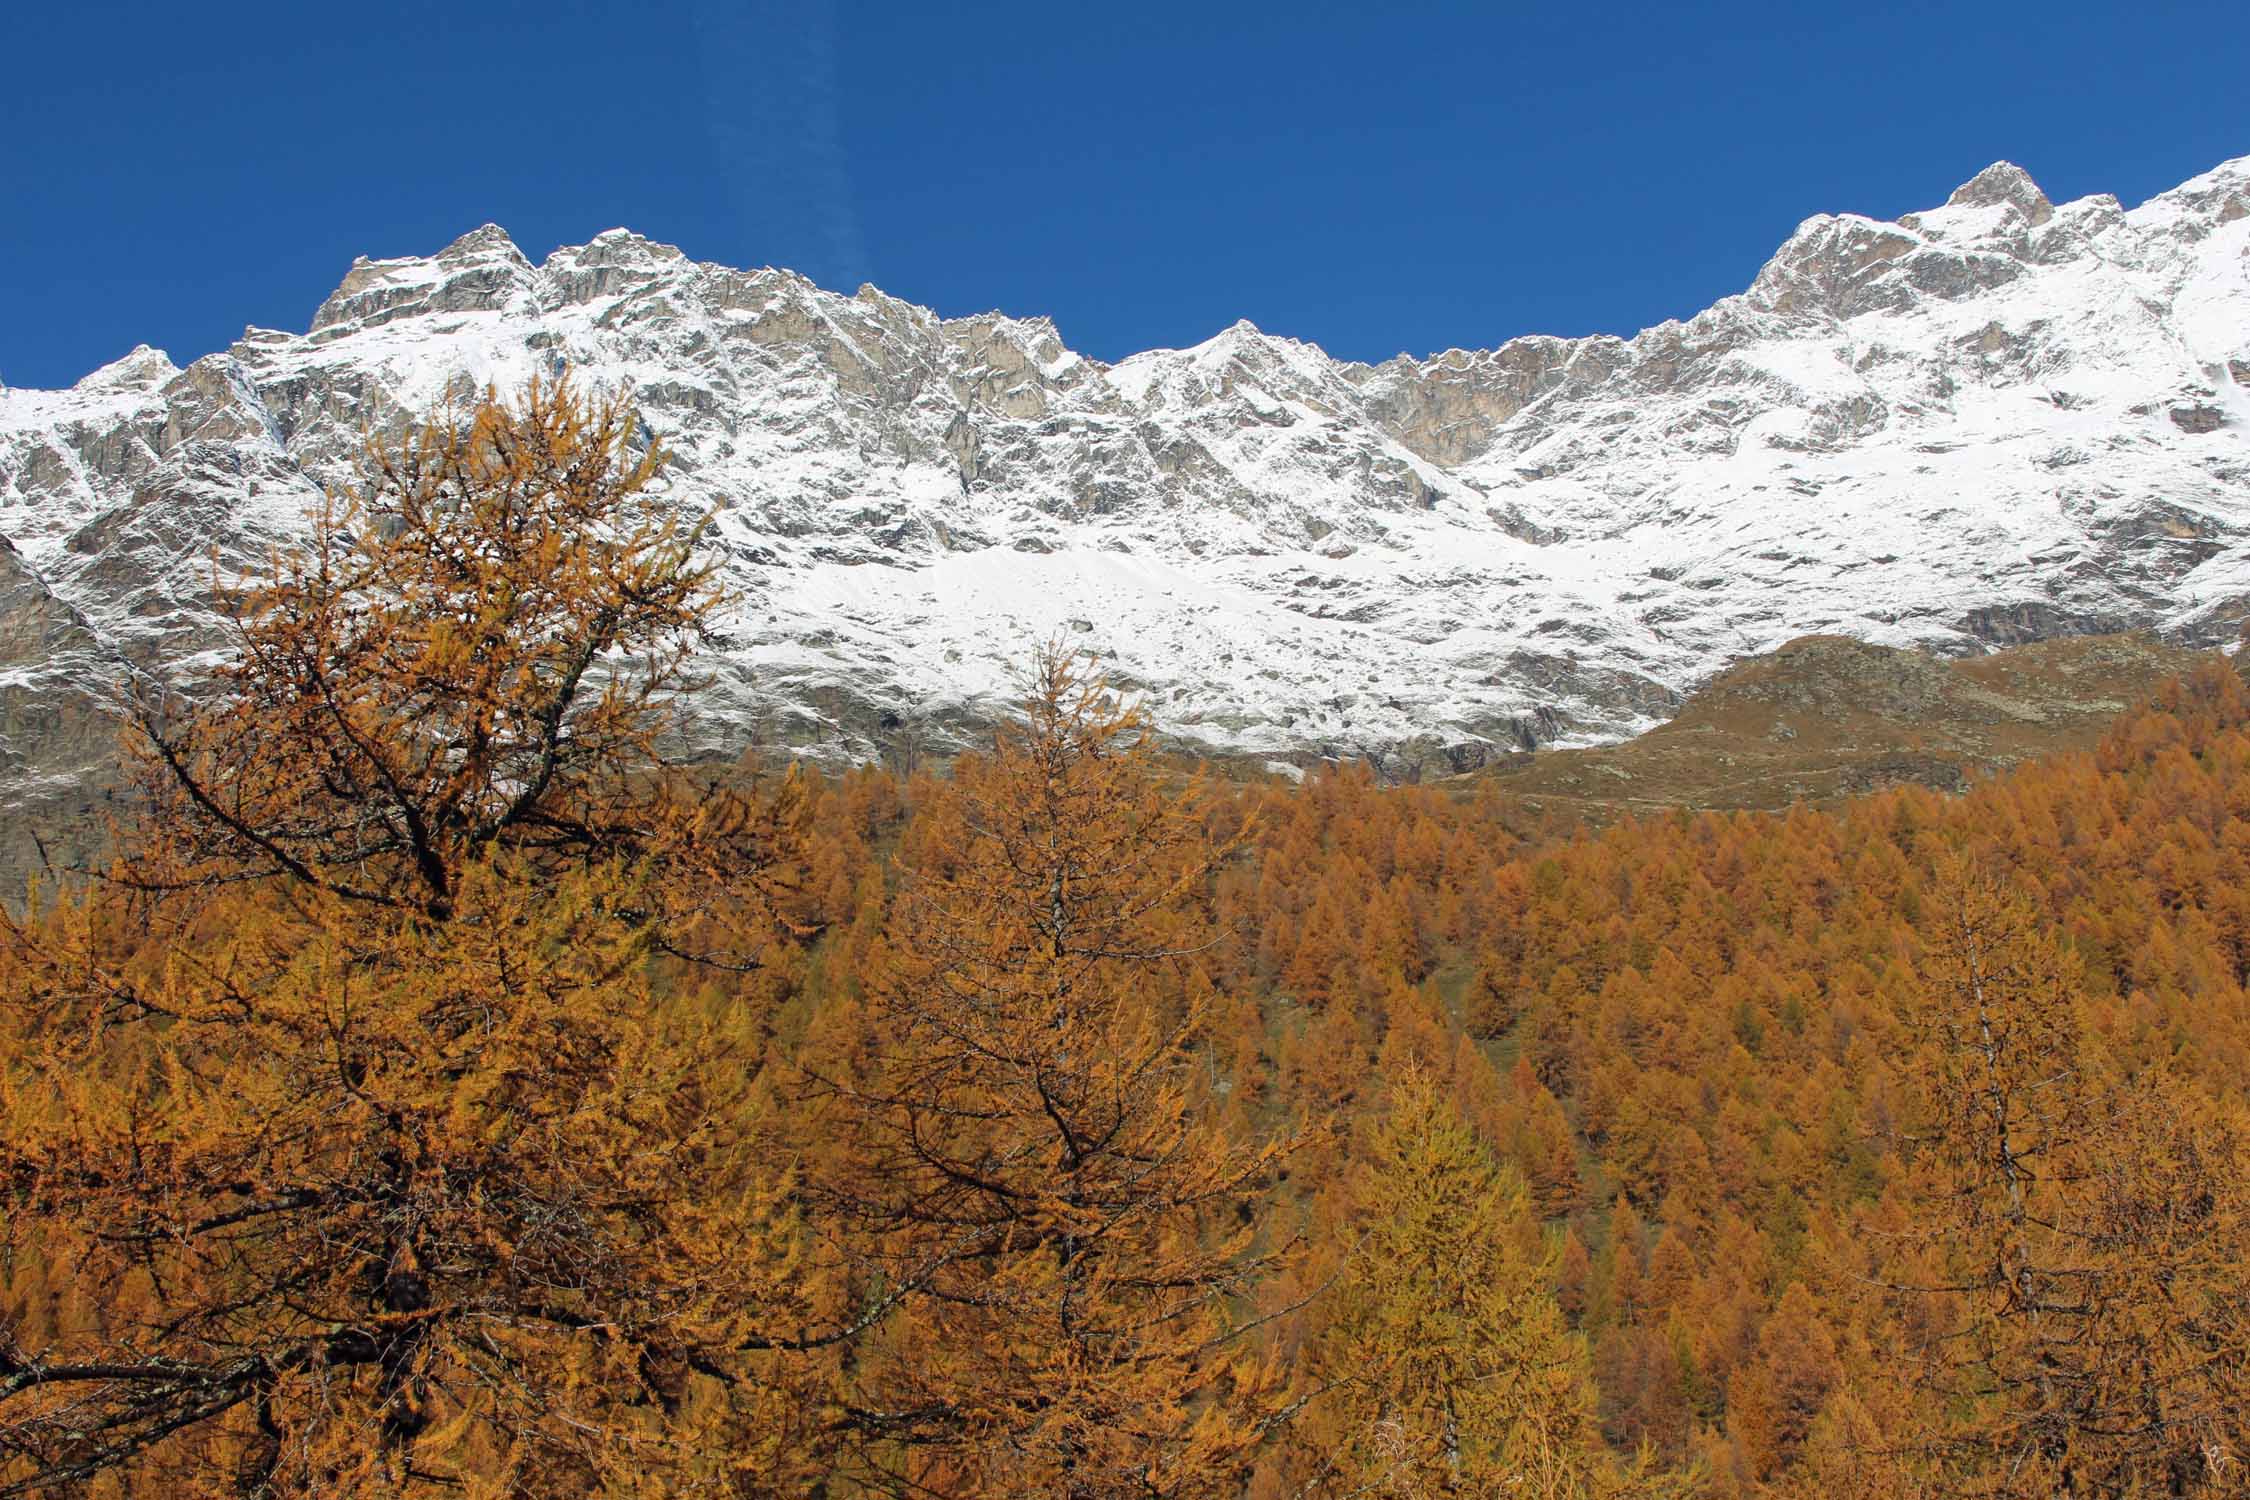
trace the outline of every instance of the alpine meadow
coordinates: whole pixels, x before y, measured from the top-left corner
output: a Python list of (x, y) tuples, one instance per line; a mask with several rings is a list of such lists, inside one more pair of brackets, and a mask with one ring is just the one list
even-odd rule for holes
[(1334, 757), (1300, 776), (1184, 753), (1153, 698), (1065, 639), (1022, 642), (1014, 707), (959, 754), (843, 768), (774, 752), (712, 756), (691, 722), (735, 608), (710, 528), (659, 502), (673, 458), (624, 396), (568, 374), (466, 399), (370, 443), (295, 539), (210, 580), (229, 646), (201, 681), (137, 680), (100, 866), (40, 876), (0, 922), (0, 1495), (142, 1500), (767, 1496), (1251, 1500), (1437, 1497), (2227, 1497), (2250, 1481), (2250, 687), (2223, 652), (2184, 652), (2099, 730), (2025, 746), (1943, 793), (1903, 775), (1777, 812), (1665, 804), (1645, 761), (1610, 762), (1633, 796), (1542, 798), (1506, 774), (1410, 778), (1378, 758)]

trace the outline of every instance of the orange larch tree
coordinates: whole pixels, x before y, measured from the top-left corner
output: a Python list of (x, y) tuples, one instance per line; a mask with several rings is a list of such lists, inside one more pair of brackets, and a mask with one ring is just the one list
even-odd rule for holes
[(1166, 789), (1137, 709), (1121, 703), (1087, 662), (1051, 647), (1037, 657), (1021, 724), (1002, 731), (992, 754), (964, 759), (928, 814), (887, 933), (888, 954), (869, 981), (870, 1055), (856, 1077), (825, 1077), (821, 1088), (857, 1145), (853, 1167), (825, 1193), (867, 1237), (878, 1282), (913, 1294), (857, 1361), (850, 1401), (864, 1435), (865, 1482), (904, 1494), (1212, 1497), (1238, 1493), (1279, 1402), (1279, 1374), (1240, 1336), (1278, 1247), (1257, 1212), (1280, 1149), (1232, 1128), (1216, 1094), (1220, 1058), (1206, 1034), (1215, 999), (1200, 966), (1212, 936), (1202, 909), (1213, 870), (1230, 850), (1208, 832), (1198, 788)]
[(2021, 893), (1958, 858), (1946, 859), (1929, 910), (1928, 986), (1907, 1019), (1920, 1036), (1915, 1061), (1924, 1117), (1913, 1185), (1925, 1210), (1915, 1275), (1901, 1275), (1897, 1289), (1928, 1331), (1917, 1343), (1918, 1374), (1934, 1406), (1916, 1445), (1954, 1493), (2014, 1497), (2066, 1493), (2113, 1497), (2239, 1493), (2250, 1403), (2250, 1163), (2235, 1112), (2180, 1086), (2163, 1067), (2118, 1077), (2090, 1044), (2076, 967)]
[(323, 507), (312, 540), (231, 598), (239, 651), (199, 697), (148, 696), (135, 745), (146, 795), (109, 882), (42, 915), (0, 920), (0, 996), (10, 1053), (0, 1073), (0, 1169), (7, 1248), (114, 1291), (102, 1315), (0, 1343), (0, 1493), (161, 1467), (164, 1494), (371, 1495), (642, 1492), (723, 1466), (710, 1434), (733, 1423), (745, 1472), (787, 1472), (772, 1435), (813, 1431), (775, 1360), (848, 1331), (820, 1323), (824, 1271), (808, 1254), (777, 1125), (733, 1018), (662, 1004), (651, 975), (679, 954), (738, 971), (783, 935), (773, 915), (797, 835), (796, 793), (696, 786), (661, 753), (693, 650), (721, 601), (684, 535), (650, 504), (658, 454), (633, 455), (631, 409), (538, 384), (371, 453), (362, 494)]
[(1534, 1204), (1519, 1172), (1492, 1157), (1436, 1082), (1411, 1060), (1401, 1063), (1358, 1170), (1350, 1222), (1359, 1236), (1338, 1278), (1312, 1358), (1322, 1395), (1310, 1412), (1306, 1491), (1322, 1495), (1419, 1497), (1518, 1494), (1549, 1500), (1664, 1491), (1650, 1471), (1621, 1475), (1600, 1441), (1585, 1342), (1570, 1329), (1552, 1291), (1558, 1248), (1539, 1233)]

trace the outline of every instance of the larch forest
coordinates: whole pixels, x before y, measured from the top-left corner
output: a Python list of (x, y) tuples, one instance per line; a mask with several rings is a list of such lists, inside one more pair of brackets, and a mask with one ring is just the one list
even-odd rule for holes
[(0, 1496), (162, 1497), (1300, 1497), (2220, 1497), (2250, 1492), (2250, 687), (2216, 654), (2124, 714), (2095, 752), (2053, 756), (1950, 796), (1908, 786), (1779, 814), (1671, 813), (1594, 828), (1532, 813), (1488, 779), (1399, 787), (1342, 764), (1295, 784), (1186, 765), (1092, 658), (1027, 642), (1021, 710), (976, 753), (912, 773), (684, 763), (671, 750), (722, 595), (687, 529), (649, 503), (662, 462), (624, 406), (560, 382), (492, 398), (371, 452), (299, 548), (225, 596), (238, 649), (207, 683), (143, 691), (126, 746), (137, 780), (98, 878), (44, 881), (0, 916)]

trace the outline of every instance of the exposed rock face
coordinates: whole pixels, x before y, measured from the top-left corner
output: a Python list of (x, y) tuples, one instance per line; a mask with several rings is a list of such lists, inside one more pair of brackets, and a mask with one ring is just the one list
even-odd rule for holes
[(145, 347), (65, 391), (0, 391), (0, 603), (9, 613), (0, 797), (85, 775), (94, 715), (129, 663), (192, 675), (223, 645), (208, 605), (212, 577), (296, 533), (319, 484), (348, 485), (361, 432), (391, 429), (461, 393), (570, 367), (600, 385), (633, 384), (648, 424), (678, 454), (669, 492), (683, 511), (715, 513), (711, 542), (744, 600), (698, 726), (713, 747), (802, 747), (843, 759), (945, 751), (990, 714), (1031, 642), (1060, 635), (1104, 652), (1178, 738), (1254, 757), (1371, 754), (1441, 771), (1531, 744), (1589, 742), (1644, 729), (1729, 661), (1812, 631), (1958, 654), (2052, 634), (2149, 626), (2188, 642), (2228, 638), (2250, 602), (2250, 158), (2126, 211), (2107, 196), (2054, 206), (2019, 168), (1996, 164), (1932, 210), (1890, 224), (1849, 215), (1808, 219), (1739, 297), (1629, 339), (1536, 337), (1368, 367), (1238, 324), (1195, 349), (1151, 351), (1110, 367), (1071, 352), (1050, 322), (992, 315), (946, 320), (868, 287), (843, 297), (781, 270), (732, 271), (618, 230), (533, 263), (491, 225), (429, 257), (357, 262), (302, 335), (260, 330), (182, 370)]
[(78, 611), (54, 596), (5, 539), (0, 537), (0, 809), (0, 902), (17, 900), (40, 857), (42, 839), (48, 855), (66, 865), (93, 851), (104, 835), (95, 813), (114, 782), (117, 742), (116, 690), (124, 668)]

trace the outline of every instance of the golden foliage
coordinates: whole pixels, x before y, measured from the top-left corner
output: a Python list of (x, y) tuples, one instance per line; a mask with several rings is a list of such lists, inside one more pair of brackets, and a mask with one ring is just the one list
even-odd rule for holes
[(691, 1370), (729, 1367), (772, 1326), (803, 1327), (801, 1244), (739, 1051), (712, 1025), (659, 1024), (646, 984), (648, 937), (611, 914), (637, 895), (633, 879), (609, 869), (531, 887), (506, 868), (467, 865), (454, 889), (456, 920), (439, 928), (378, 924), (325, 895), (291, 921), (245, 902), (220, 940), (146, 965), (126, 1010), (83, 905), (53, 924), (69, 936), (13, 978), (29, 992), (31, 1050), (11, 1073), (4, 1099), (16, 1183), (9, 1234), (114, 1291), (105, 1318), (10, 1359), (34, 1404), (7, 1431), (34, 1471), (70, 1476), (128, 1461), (188, 1429), (223, 1428), (227, 1485), (254, 1471), (260, 1493), (322, 1495), (650, 1488), (655, 1475), (697, 1465), (697, 1437), (650, 1415), (679, 1402)]
[(1278, 1152), (1230, 1126), (1219, 1106), (1208, 1032), (1214, 999), (1200, 962), (1213, 940), (1195, 907), (1230, 845), (1206, 831), (1200, 788), (1161, 789), (1140, 720), (1083, 661), (1052, 648), (1037, 657), (1022, 724), (1004, 732), (992, 754), (964, 760), (924, 809), (883, 952), (868, 979), (867, 1054), (856, 1077), (830, 1081), (856, 1149), (825, 1191), (887, 1283), (914, 1290), (853, 1370), (849, 1398), (869, 1439), (870, 1483), (907, 1492), (1083, 1496), (1234, 1495), (1277, 1402), (1278, 1375), (1242, 1332), (1251, 1294), (1272, 1253), (1254, 1211)]
[(1316, 1448), (1315, 1481), (1325, 1493), (1411, 1497), (1516, 1493), (1557, 1499), (1614, 1493), (1615, 1475), (1598, 1433), (1588, 1358), (1582, 1340), (1568, 1329), (1552, 1292), (1559, 1249), (1543, 1240), (1521, 1174), (1493, 1158), (1431, 1081), (1411, 1066), (1390, 1085), (1391, 1100), (1358, 1167), (1360, 1182), (1351, 1219), (1364, 1235), (1344, 1267), (1315, 1357), (1316, 1376), (1328, 1390), (1307, 1436)]
[(1949, 858), (1938, 871), (1928, 989), (1906, 1016), (1927, 1038), (1918, 1052), (1929, 1132), (1909, 1186), (1929, 1211), (1906, 1270), (1935, 1276), (1902, 1292), (1929, 1305), (1917, 1349), (1934, 1409), (1928, 1442), (1934, 1472), (1959, 1493), (2007, 1496), (2236, 1493), (2244, 1478), (2237, 1457), (2250, 1430), (2250, 1284), (2246, 1284), (2245, 1159), (2237, 1125), (2157, 1064), (2130, 1078), (2109, 1077), (2083, 1031), (2083, 1001), (2065, 954), (2041, 929), (2028, 902)]
[[(366, 1494), (646, 1491), (722, 1477), (707, 1431), (762, 1402), (755, 1354), (783, 1326), (801, 1344), (817, 1286), (753, 1064), (730, 1018), (655, 1006), (650, 981), (661, 953), (757, 953), (797, 826), (795, 788), (694, 803), (655, 753), (669, 692), (683, 684), (678, 647), (716, 603), (678, 537), (631, 510), (656, 461), (624, 457), (630, 414), (537, 385), (516, 410), (487, 401), (463, 430), (434, 428), (373, 459), (366, 503), (324, 509), (311, 549), (281, 557), (237, 611), (242, 651), (202, 700), (146, 707), (139, 727), (150, 796), (110, 883), (0, 930), (10, 1065), (0, 1079), (10, 1252), (62, 1263), (112, 1291), (103, 1306), (16, 1329), (0, 1352), (0, 1494), (125, 1468), (166, 1472), (165, 1493)], [(690, 1373), (720, 1388), (690, 1400)]]
[[(489, 395), (464, 421), (442, 420), (366, 454), (362, 494), (324, 497), (308, 545), (273, 556), (265, 576), (220, 594), (232, 614), (236, 650), (200, 697), (145, 693), (128, 744), (146, 794), (118, 879), (143, 890), (170, 891), (211, 880), (287, 882), (368, 906), (450, 917), (464, 867), (499, 849), (536, 876), (617, 856), (665, 868), (645, 894), (661, 902), (677, 896), (702, 925), (735, 913), (722, 898), (774, 861), (786, 834), (769, 808), (710, 776), (691, 781), (665, 763), (664, 742), (697, 680), (688, 663), (726, 602), (687, 535), (650, 500), (664, 451), (652, 442), (635, 454), (639, 421), (621, 400), (588, 401), (566, 382), (533, 382), (513, 407)], [(665, 921), (659, 941), (672, 942), (690, 922)]]

